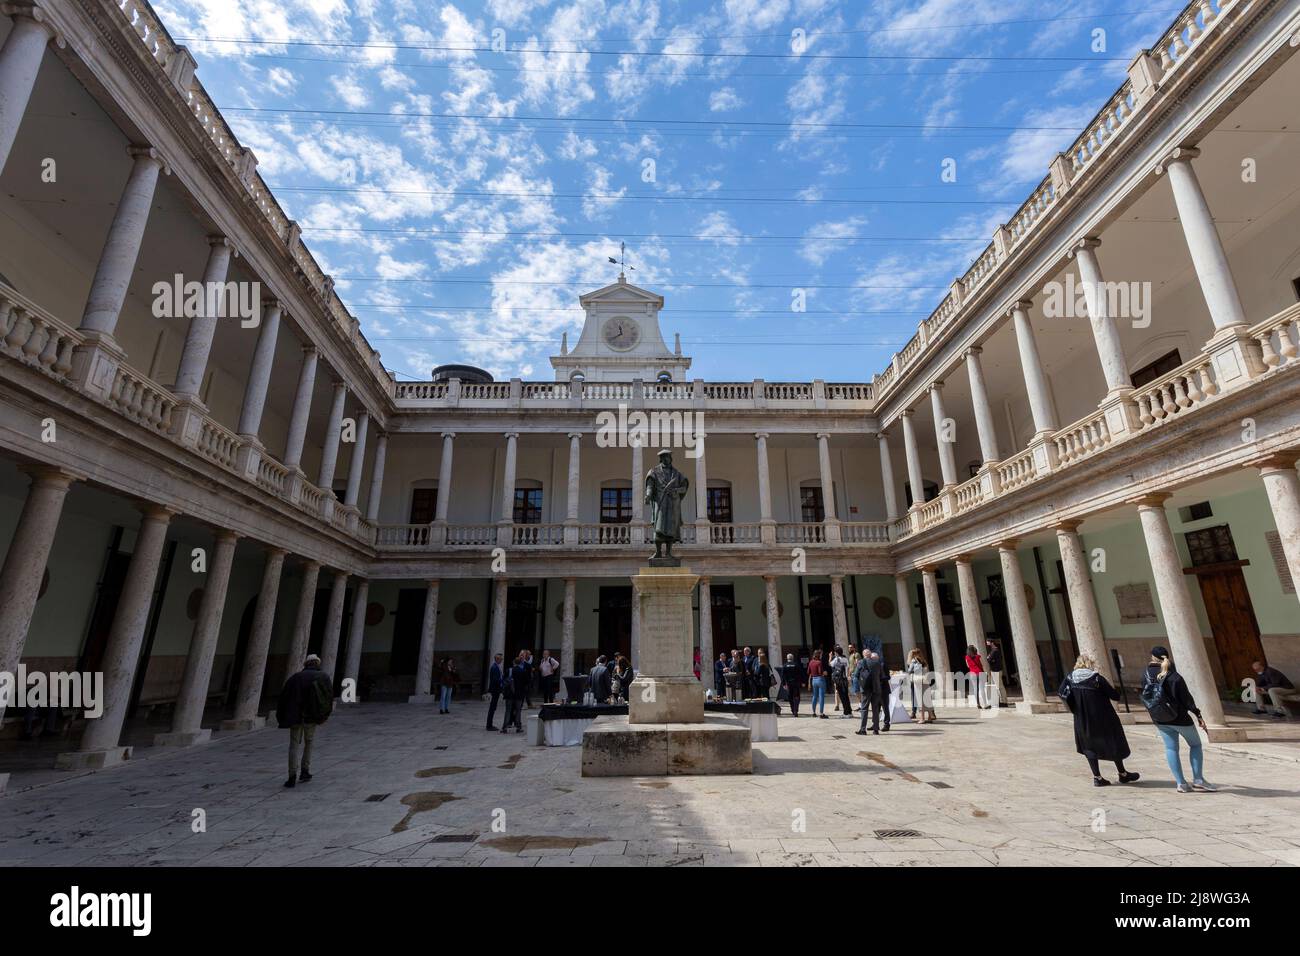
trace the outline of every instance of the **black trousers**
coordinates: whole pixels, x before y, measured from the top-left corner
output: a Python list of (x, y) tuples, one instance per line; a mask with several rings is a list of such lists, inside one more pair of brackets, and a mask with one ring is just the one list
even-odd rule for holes
[(841, 707), (842, 712), (846, 714), (852, 714), (852, 707), (849, 684), (847, 680), (839, 680), (835, 682), (835, 687)]
[(558, 678), (555, 674), (542, 678), (543, 699), (545, 703), (553, 703), (558, 683)]
[(498, 691), (491, 694), (489, 710), (487, 714), (486, 726), (495, 729), (493, 723), (498, 704), (500, 697), (500, 692)]
[(798, 688), (787, 686), (788, 701), (793, 716), (797, 716), (800, 702), (800, 692)]

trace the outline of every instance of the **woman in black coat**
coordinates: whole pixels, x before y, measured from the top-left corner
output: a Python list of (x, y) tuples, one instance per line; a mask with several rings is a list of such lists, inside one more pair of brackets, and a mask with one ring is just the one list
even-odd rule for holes
[(1093, 774), (1095, 786), (1107, 786), (1111, 782), (1100, 774), (1099, 760), (1113, 761), (1118, 771), (1120, 783), (1130, 783), (1139, 779), (1139, 773), (1126, 771), (1122, 761), (1131, 754), (1123, 728), (1111, 702), (1120, 699), (1120, 693), (1097, 671), (1095, 660), (1082, 654), (1077, 660), (1074, 669), (1063, 683), (1058, 693), (1073, 714), (1076, 748), (1086, 759)]

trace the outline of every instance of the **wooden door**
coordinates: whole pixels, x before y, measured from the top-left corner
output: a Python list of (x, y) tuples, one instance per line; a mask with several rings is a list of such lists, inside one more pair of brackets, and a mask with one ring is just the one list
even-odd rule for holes
[(1231, 689), (1239, 688), (1241, 680), (1254, 675), (1250, 665), (1254, 660), (1265, 661), (1259, 628), (1240, 563), (1228, 567), (1192, 569), (1197, 577), (1226, 685)]

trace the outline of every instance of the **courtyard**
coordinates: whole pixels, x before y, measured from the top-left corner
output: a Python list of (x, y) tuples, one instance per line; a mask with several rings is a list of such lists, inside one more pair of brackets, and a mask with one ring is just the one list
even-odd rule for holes
[(1261, 728), (1259, 743), (1206, 745), (1206, 774), (1220, 792), (1177, 794), (1150, 724), (1126, 727), (1138, 784), (1094, 789), (1084, 761), (1074, 751), (1069, 715), (1025, 717), (1006, 710), (982, 719), (973, 711), (941, 710), (938, 723), (896, 725), (889, 733), (856, 737), (857, 720), (780, 717), (780, 740), (755, 744), (752, 776), (583, 779), (579, 749), (530, 746), (523, 735), (485, 732), (485, 704), (473, 699), (440, 716), (434, 708), (381, 703), (339, 708), (317, 736), (310, 783), (283, 789), (287, 732), (272, 729), (216, 736), (209, 745), (188, 749), (140, 748), (136, 759), (108, 771), (74, 774), (33, 768), (15, 772), (0, 805), (0, 866), (202, 866), (916, 866), (1280, 866), (1300, 864), (1300, 765), (1294, 725), (1280, 722)]

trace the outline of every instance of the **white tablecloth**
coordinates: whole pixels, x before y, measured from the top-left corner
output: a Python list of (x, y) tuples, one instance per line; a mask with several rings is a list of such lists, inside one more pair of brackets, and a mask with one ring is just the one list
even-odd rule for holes
[[(910, 691), (906, 674), (892, 674), (890, 678), (889, 711), (889, 720), (891, 724), (911, 722), (910, 710), (911, 700)], [(921, 690), (919, 686), (916, 693), (919, 701)]]

